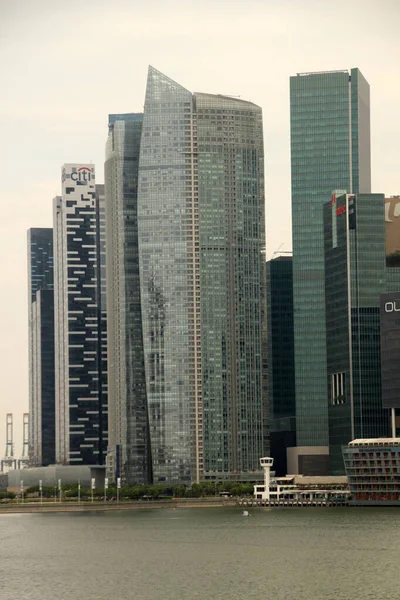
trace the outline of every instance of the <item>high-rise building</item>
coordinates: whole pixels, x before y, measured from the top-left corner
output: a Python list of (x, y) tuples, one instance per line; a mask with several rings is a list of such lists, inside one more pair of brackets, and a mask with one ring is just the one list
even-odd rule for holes
[[(388, 203), (383, 194), (347, 194), (335, 197), (324, 206), (325, 246), (325, 278), (326, 300), (327, 362), (330, 472), (334, 475), (344, 474), (341, 448), (354, 439), (388, 437), (390, 430), (390, 417), (387, 403), (383, 408), (382, 398), (380, 331), (380, 298), (388, 291), (400, 291), (400, 273), (399, 262), (393, 268), (390, 264), (391, 256), (387, 254), (388, 228), (385, 219), (385, 207)], [(400, 249), (400, 235), (395, 242)]]
[(293, 318), (293, 289), (292, 256), (282, 255), (267, 262), (268, 339), (268, 350), (269, 364), (268, 373), (270, 416), (270, 443), (271, 449), (270, 453), (274, 460), (274, 469), (277, 476), (282, 476), (288, 474), (287, 461), (287, 449), (296, 446), (294, 351)]
[(30, 228), (28, 232), (28, 275), (29, 367), (29, 458), (32, 466), (44, 466), (55, 462), (55, 394), (54, 371), (54, 307), (53, 284), (53, 230), (49, 228)]
[(62, 464), (78, 464), (101, 465), (105, 463), (107, 443), (107, 353), (105, 287), (105, 267), (104, 186), (96, 186), (94, 165), (67, 164), (62, 167), (62, 196), (54, 199), (55, 324), (56, 435), (56, 461)]
[(400, 371), (399, 367), (400, 361), (400, 319), (397, 314), (400, 310), (400, 289), (396, 292), (392, 291), (381, 295), (380, 300), (380, 322), (381, 344), (381, 368), (382, 390), (382, 402), (383, 408), (390, 409), (391, 415), (391, 437), (400, 437)]
[(137, 195), (140, 143), (143, 118), (142, 114), (109, 115), (109, 134), (106, 146), (105, 179), (106, 195), (107, 255), (108, 320), (108, 366), (109, 412), (109, 451), (107, 457), (110, 477), (123, 477), (128, 481), (142, 484), (152, 482), (152, 474), (146, 382), (144, 363), (139, 266), (138, 225), (138, 202)]
[[(141, 477), (137, 470), (144, 469), (143, 477), (153, 476), (155, 482), (184, 482), (221, 479), (253, 480), (262, 477), (258, 459), (267, 452), (266, 325), (264, 203), (262, 114), (259, 106), (235, 98), (205, 94), (193, 94), (150, 66), (148, 77), (140, 145), (137, 205), (137, 235), (134, 208), (131, 236), (137, 236), (137, 248), (132, 248), (133, 261), (138, 256), (139, 271), (131, 270), (131, 282), (140, 284), (132, 303), (140, 302), (140, 320), (131, 327), (138, 334), (136, 356), (145, 363), (138, 362), (138, 388), (133, 389), (131, 399), (121, 400), (141, 409), (136, 422), (133, 417), (131, 431), (135, 434), (126, 445), (123, 439), (118, 444), (127, 448), (122, 457), (121, 470), (123, 477)], [(125, 408), (119, 413), (112, 396), (110, 401), (116, 413), (109, 425), (127, 436)], [(122, 354), (111, 366), (115, 373), (131, 367)], [(118, 255), (110, 253), (116, 246), (117, 226), (112, 225), (115, 239), (106, 249), (113, 263)], [(106, 186), (115, 178), (110, 172), (113, 156), (107, 153)], [(110, 131), (109, 150), (116, 139), (116, 121)], [(126, 466), (128, 444), (133, 444), (129, 459), (134, 466)], [(129, 245), (119, 249), (120, 264)], [(145, 451), (146, 435), (150, 438), (149, 456)], [(107, 203), (112, 200), (113, 191), (107, 191)], [(106, 207), (111, 214), (118, 213), (118, 208)], [(122, 293), (119, 300), (121, 307), (126, 302)], [(121, 423), (112, 425), (115, 417)], [(136, 144), (140, 133), (137, 125)], [(114, 293), (109, 284), (109, 297)]]
[(328, 389), (327, 385), (324, 280), (324, 247), (323, 204), (328, 201), (333, 190), (370, 193), (370, 141), (369, 86), (358, 69), (347, 71), (298, 74), (290, 79), (291, 125), (292, 218), (293, 222), (293, 274), (296, 395), (296, 419), (297, 457), (309, 474), (323, 474), (327, 472), (329, 463), (328, 452)]

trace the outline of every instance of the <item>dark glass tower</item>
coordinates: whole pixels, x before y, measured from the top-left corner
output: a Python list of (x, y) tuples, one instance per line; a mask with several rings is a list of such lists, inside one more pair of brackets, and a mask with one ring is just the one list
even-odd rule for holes
[(56, 399), (56, 459), (58, 463), (70, 464), (103, 465), (106, 457), (108, 420), (107, 409), (107, 350), (105, 292), (105, 263), (104, 186), (95, 186), (94, 165), (66, 164), (62, 171), (62, 196), (55, 199), (54, 208), (55, 313), (55, 349)]
[(278, 476), (287, 475), (287, 465), (286, 448), (296, 446), (295, 407), (294, 339), (293, 328), (293, 287), (292, 256), (280, 256), (267, 262), (268, 318), (269, 376), (269, 399), (271, 415), (270, 439), (271, 447), (271, 455), (274, 460), (274, 470)]
[(296, 417), (297, 455), (309, 457), (308, 472), (323, 473), (328, 469), (328, 409), (326, 361), (326, 333), (324, 285), (324, 247), (323, 206), (330, 198), (333, 190), (343, 190), (349, 192), (370, 192), (370, 145), (369, 86), (357, 68), (350, 71), (299, 74), (290, 80), (291, 126), (292, 213), (293, 221), (293, 272), (296, 391)]
[(143, 346), (141, 296), (140, 292), (137, 199), (139, 156), (143, 114), (133, 114), (109, 115), (109, 132), (106, 148), (105, 177), (106, 199), (107, 249), (108, 325), (109, 391), (109, 448), (107, 456), (108, 468), (110, 477), (120, 477), (125, 481), (143, 484), (152, 482), (152, 470), (148, 418), (148, 411)]
[(49, 228), (33, 228), (28, 230), (28, 262), (29, 324), (29, 456), (32, 466), (44, 466), (55, 462), (55, 393), (54, 370), (54, 307), (53, 284), (53, 230)]
[(383, 194), (357, 194), (334, 197), (324, 208), (325, 242), (325, 272), (327, 339), (327, 367), (330, 467), (331, 475), (344, 474), (341, 446), (346, 445), (353, 439), (388, 437), (390, 429), (389, 411), (382, 407), (380, 337), (380, 296), (387, 291), (400, 291), (400, 267), (386, 266), (385, 200)]

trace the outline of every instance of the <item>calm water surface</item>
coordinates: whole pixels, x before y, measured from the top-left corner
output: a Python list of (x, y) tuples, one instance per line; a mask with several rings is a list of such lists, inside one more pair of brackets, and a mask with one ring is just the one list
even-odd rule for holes
[(252, 509), (250, 518), (241, 517), (241, 509), (207, 509), (155, 510), (123, 512), (79, 514), (0, 515), (0, 600), (114, 600), (194, 600), (198, 599), (219, 600), (359, 600), (397, 600), (400, 596), (400, 510), (395, 508), (373, 509), (340, 508), (332, 509)]

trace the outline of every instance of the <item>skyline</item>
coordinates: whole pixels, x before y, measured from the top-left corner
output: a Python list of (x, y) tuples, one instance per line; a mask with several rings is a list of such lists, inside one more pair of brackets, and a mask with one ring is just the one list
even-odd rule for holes
[[(61, 12), (62, 6), (38, 0), (33, 7), (21, 0), (0, 9), (1, 69), (8, 84), (0, 115), (3, 141), (1, 155), (4, 174), (0, 198), (3, 208), (1, 228), (3, 290), (0, 317), (2, 335), (1, 366), (3, 392), (0, 402), (0, 453), (4, 452), (6, 412), (14, 412), (15, 454), (21, 451), (22, 413), (28, 409), (28, 360), (26, 231), (31, 227), (48, 227), (52, 225), (52, 198), (60, 192), (59, 176), (61, 164), (92, 160), (102, 183), (108, 113), (142, 111), (147, 67), (149, 62), (192, 91), (239, 95), (262, 107), (264, 116), (267, 234), (267, 257), (279, 248), (285, 252), (291, 248), (289, 120), (289, 77), (297, 72), (359, 67), (371, 85), (372, 192), (388, 195), (400, 193), (397, 171), (400, 124), (397, 116), (397, 57), (400, 51), (395, 20), (400, 11), (395, 2), (353, 2), (350, 8), (342, 1), (333, 7), (323, 7), (315, 1), (307, 2), (300, 8), (292, 2), (230, 2), (227, 22), (225, 0), (218, 3), (205, 2), (201, 11), (194, 3), (166, 2), (161, 6), (155, 2), (136, 8), (121, 0), (108, 10), (105, 2), (99, 1), (95, 8), (79, 7), (79, 20), (74, 9), (79, 3), (70, 2), (68, 14)], [(349, 24), (349, 44), (336, 43), (339, 28), (344, 28), (344, 13)], [(79, 38), (71, 45), (71, 31)], [(212, 21), (205, 9), (212, 6)], [(151, 18), (157, 5), (157, 20)], [(161, 37), (167, 43), (156, 45)]]

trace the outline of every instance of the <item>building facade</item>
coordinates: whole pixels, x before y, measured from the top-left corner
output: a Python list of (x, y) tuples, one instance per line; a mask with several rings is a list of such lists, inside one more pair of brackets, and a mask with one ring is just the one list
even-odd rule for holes
[(30, 228), (28, 232), (28, 295), (29, 359), (29, 459), (32, 466), (44, 466), (55, 462), (55, 392), (54, 369), (54, 307), (53, 284), (53, 230), (49, 228)]
[(351, 496), (351, 503), (357, 505), (372, 506), (377, 505), (396, 506), (400, 505), (400, 438), (379, 438), (377, 439), (355, 439), (343, 448), (343, 458)]
[(381, 364), (382, 386), (382, 398), (383, 406), (391, 411), (391, 433), (393, 437), (399, 435), (400, 429), (400, 381), (398, 365), (398, 360), (400, 356), (400, 323), (397, 317), (400, 307), (399, 279), (400, 271), (400, 195), (396, 195), (385, 198), (385, 222), (386, 244), (386, 294), (381, 295), (380, 307), (381, 323)]
[[(144, 365), (145, 387), (140, 373), (136, 400), (147, 412), (148, 423), (143, 412), (136, 452), (141, 452), (133, 461), (145, 466), (140, 444), (145, 442), (148, 427), (151, 473), (154, 482), (185, 482), (222, 479), (253, 479), (261, 477), (259, 458), (267, 451), (266, 426), (267, 419), (265, 263), (262, 113), (256, 105), (233, 98), (203, 94), (193, 94), (150, 66), (148, 77), (140, 145), (137, 208), (137, 237), (139, 268), (140, 310)], [(121, 367), (114, 361), (115, 372)]]
[(369, 86), (358, 69), (347, 71), (298, 74), (290, 79), (292, 202), (293, 239), (293, 274), (296, 389), (296, 419), (297, 457), (306, 456), (310, 474), (326, 474), (329, 466), (328, 451), (329, 438), (328, 427), (328, 403), (327, 392), (324, 277), (324, 246), (323, 205), (330, 197), (333, 190), (339, 189), (348, 192), (370, 193), (370, 143)]
[(395, 292), (391, 292), (380, 295), (380, 326), (381, 348), (381, 368), (382, 390), (382, 402), (383, 408), (390, 409), (391, 413), (391, 435), (395, 437), (399, 436), (400, 430), (400, 371), (399, 367), (400, 361), (400, 318), (397, 314), (400, 310), (400, 291)]
[(67, 164), (62, 167), (62, 195), (54, 200), (55, 318), (56, 439), (56, 463), (70, 464), (104, 465), (107, 446), (107, 340), (106, 332), (105, 275), (104, 186), (96, 186), (94, 165)]
[(390, 416), (387, 404), (382, 404), (382, 384), (383, 362), (381, 367), (381, 298), (388, 291), (400, 290), (400, 266), (387, 266), (387, 229), (385, 221), (385, 206), (387, 202), (382, 194), (347, 194), (337, 197), (333, 195), (331, 201), (324, 206), (325, 240), (325, 281), (327, 348), (327, 368), (330, 464), (332, 474), (344, 473), (341, 448), (355, 438), (360, 439), (387, 437), (390, 431)]
[(295, 400), (294, 345), (293, 320), (293, 285), (292, 256), (282, 255), (267, 262), (267, 282), (269, 370), (268, 375), (270, 414), (271, 418), (270, 433), (271, 456), (274, 460), (274, 469), (277, 476), (282, 476), (288, 473), (286, 452), (288, 447), (294, 447), (296, 443), (296, 434), (295, 415), (296, 411)]
[(152, 468), (146, 382), (144, 363), (141, 296), (140, 289), (138, 231), (138, 179), (140, 146), (143, 118), (142, 114), (109, 115), (109, 133), (106, 145), (105, 180), (106, 194), (107, 256), (108, 322), (108, 352), (109, 396), (112, 400), (109, 404), (109, 449), (107, 457), (110, 477), (116, 476), (140, 485), (152, 482)]

